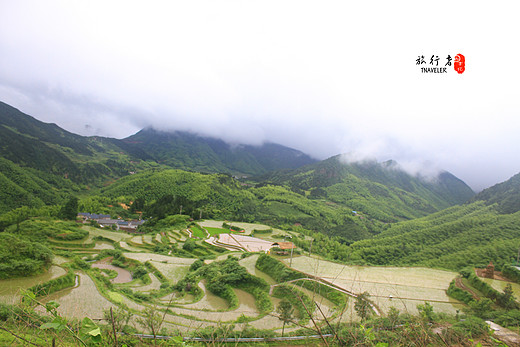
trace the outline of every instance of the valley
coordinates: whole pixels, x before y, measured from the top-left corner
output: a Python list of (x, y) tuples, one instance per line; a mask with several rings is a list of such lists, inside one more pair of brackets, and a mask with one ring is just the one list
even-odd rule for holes
[[(405, 172), (395, 160), (348, 162), (342, 154), (319, 162), (293, 149), (270, 143), (259, 146), (232, 146), (222, 141), (184, 132), (162, 132), (147, 128), (123, 140), (75, 135), (51, 124), (42, 123), (5, 104), (0, 104), (0, 327), (0, 344), (22, 333), (36, 345), (47, 345), (55, 338), (67, 345), (76, 341), (105, 345), (157, 344), (159, 334), (171, 337), (164, 345), (196, 344), (195, 337), (214, 344), (221, 338), (262, 338), (264, 342), (276, 338), (317, 336), (317, 345), (373, 345), (374, 339), (390, 345), (467, 344), (470, 340), (491, 341), (485, 319), (519, 331), (520, 321), (520, 271), (515, 267), (520, 243), (520, 175), (475, 194), (464, 182), (445, 170), (427, 178)], [(503, 277), (479, 278), (490, 261)], [(141, 336), (149, 333), (152, 343)]]

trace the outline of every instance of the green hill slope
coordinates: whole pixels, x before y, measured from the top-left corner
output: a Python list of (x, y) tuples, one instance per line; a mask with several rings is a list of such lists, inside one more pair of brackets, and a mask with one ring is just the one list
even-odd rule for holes
[(497, 203), (498, 207), (498, 211), (501, 213), (512, 213), (520, 211), (520, 172), (506, 181), (493, 186), (484, 190), (475, 196), (471, 201), (483, 201), (488, 205)]
[(520, 199), (519, 174), (507, 181), (496, 185), (475, 196), (471, 203), (455, 206), (419, 219), (388, 225), (386, 230), (372, 239), (353, 243), (351, 249), (351, 259), (377, 265), (417, 265), (459, 269), (467, 265), (484, 266), (491, 261), (500, 266), (516, 259), (520, 245), (520, 212), (517, 204)]
[(466, 201), (474, 195), (473, 191), (463, 182), (447, 172), (442, 172), (434, 181), (412, 176), (400, 169), (395, 162), (378, 163), (374, 162), (354, 163), (347, 164), (342, 162), (339, 155), (326, 160), (294, 170), (287, 170), (279, 171), (263, 176), (259, 180), (269, 183), (288, 186), (292, 191), (308, 193), (310, 198), (323, 200), (341, 204), (377, 220), (389, 222), (420, 217)]
[(63, 202), (70, 193), (79, 191), (79, 187), (69, 180), (50, 174), (46, 174), (40, 171), (30, 168), (23, 169), (19, 166), (8, 160), (0, 157), (0, 211), (6, 211), (23, 206), (34, 207), (40, 207), (44, 205), (59, 204)]
[(121, 178), (116, 182), (103, 190), (101, 194), (108, 197), (128, 196), (133, 199), (139, 198), (145, 201), (145, 211), (152, 211), (158, 201), (164, 204), (171, 204), (171, 199), (162, 201), (162, 198), (169, 195), (181, 199), (182, 203), (173, 204), (169, 214), (180, 213), (179, 205), (183, 204), (183, 212), (198, 218), (201, 210), (203, 218), (238, 220), (252, 222), (260, 222), (272, 225), (286, 225), (291, 226), (296, 223), (302, 224), (305, 228), (325, 233), (332, 236), (337, 236), (346, 241), (358, 240), (371, 236), (371, 232), (378, 228), (377, 223), (367, 220), (363, 220), (353, 216), (350, 210), (338, 204), (333, 204), (310, 200), (303, 196), (279, 186), (272, 186), (250, 187), (244, 186), (238, 181), (227, 175), (219, 174), (204, 174), (188, 172), (177, 170), (165, 170), (163, 171), (148, 171)]
[(5, 158), (23, 168), (30, 168), (67, 178), (77, 183), (100, 183), (109, 178), (119, 177), (137, 169), (150, 167), (150, 164), (143, 161), (147, 159), (145, 154), (134, 148), (127, 150), (126, 145), (118, 140), (95, 137), (84, 137), (70, 133), (53, 124), (43, 123), (4, 103), (0, 103), (0, 157)]
[(156, 161), (174, 168), (193, 171), (220, 173), (224, 172), (236, 175), (257, 175), (284, 168), (295, 168), (315, 162), (313, 159), (301, 152), (290, 148), (275, 144), (267, 143), (260, 146), (254, 146), (244, 145), (232, 146), (219, 139), (208, 138), (185, 132), (162, 132), (147, 128), (123, 140), (129, 148), (138, 148)]

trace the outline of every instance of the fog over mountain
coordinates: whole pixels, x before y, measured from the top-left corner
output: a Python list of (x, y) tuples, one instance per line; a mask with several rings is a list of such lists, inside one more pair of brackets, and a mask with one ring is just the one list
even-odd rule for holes
[[(97, 135), (124, 138), (146, 127), (162, 130), (181, 130), (220, 138), (229, 143), (258, 144), (268, 141), (295, 148), (320, 159), (347, 152), (348, 160), (396, 160), (408, 171), (426, 175), (444, 168), (462, 179), (477, 191), (509, 178), (520, 171), (520, 123), (519, 70), (507, 66), (520, 55), (516, 35), (520, 30), (513, 0), (494, 4), (467, 1), (418, 4), (412, 1), (377, 2), (259, 1), (196, 1), (106, 2), (19, 1), (0, 3), (0, 99), (45, 122), (53, 122), (70, 131), (84, 135)], [(451, 58), (460, 53), (466, 57), (466, 71), (461, 75), (446, 65), (448, 54)], [(423, 73), (421, 67), (447, 67), (447, 73)], [(417, 66), (416, 59), (423, 54), (426, 62)]]

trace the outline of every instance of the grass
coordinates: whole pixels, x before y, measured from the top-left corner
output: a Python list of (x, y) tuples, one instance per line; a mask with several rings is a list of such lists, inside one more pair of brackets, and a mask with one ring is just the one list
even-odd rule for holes
[(211, 227), (205, 227), (205, 228), (209, 233), (212, 236), (221, 234), (226, 233), (230, 233), (230, 230), (228, 229), (219, 228)]
[(190, 229), (194, 237), (199, 237), (197, 238), (205, 239), (207, 236), (206, 232), (199, 226), (197, 225), (193, 225), (188, 229)]

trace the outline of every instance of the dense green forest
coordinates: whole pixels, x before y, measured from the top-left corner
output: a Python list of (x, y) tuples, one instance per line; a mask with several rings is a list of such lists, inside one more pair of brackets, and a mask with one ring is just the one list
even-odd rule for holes
[(520, 211), (520, 174), (517, 174), (506, 181), (495, 185), (482, 191), (471, 200), (474, 201), (484, 201), (488, 204), (497, 204), (497, 210), (501, 213), (512, 213)]
[(229, 173), (237, 175), (258, 175), (274, 170), (285, 168), (291, 169), (315, 162), (316, 161), (302, 152), (273, 143), (266, 143), (259, 146), (242, 145), (232, 146), (219, 139), (208, 138), (185, 132), (162, 132), (147, 128), (123, 140), (129, 149), (134, 148), (138, 149), (154, 160), (170, 167), (191, 171), (214, 173)]
[(295, 170), (281, 170), (259, 177), (259, 181), (273, 184), (284, 185), (296, 192), (306, 192), (311, 199), (323, 199), (348, 205), (357, 211), (362, 211), (379, 220), (389, 222), (420, 217), (453, 205), (465, 202), (474, 195), (473, 191), (463, 182), (447, 172), (443, 172), (433, 178), (423, 178), (411, 175), (402, 170), (397, 163), (392, 161), (381, 163), (370, 161), (355, 163), (348, 163), (344, 157), (339, 155), (320, 162), (299, 168)]

